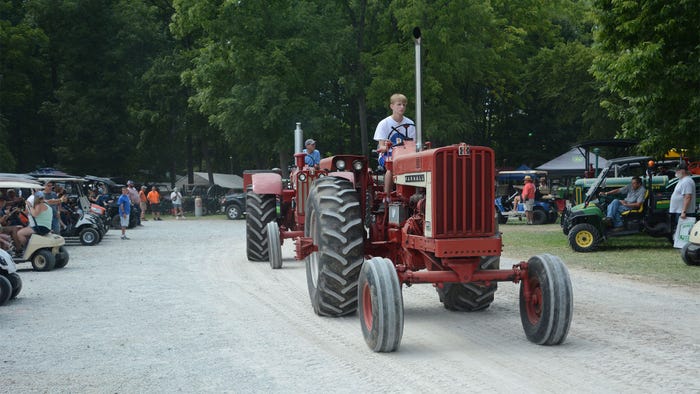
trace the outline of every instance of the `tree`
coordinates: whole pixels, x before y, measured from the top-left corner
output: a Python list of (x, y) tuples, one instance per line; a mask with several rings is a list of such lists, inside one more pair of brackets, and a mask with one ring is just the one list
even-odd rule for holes
[(700, 35), (697, 30), (700, 23), (700, 9), (696, 0), (681, 0), (673, 1), (653, 0), (641, 2), (605, 0), (595, 0), (595, 5), (598, 27), (595, 36), (597, 53), (593, 65), (594, 75), (613, 96), (602, 103), (612, 117), (622, 122), (621, 136), (640, 140), (640, 151), (650, 154), (661, 154), (674, 147), (682, 148), (687, 147), (700, 152), (700, 63)]

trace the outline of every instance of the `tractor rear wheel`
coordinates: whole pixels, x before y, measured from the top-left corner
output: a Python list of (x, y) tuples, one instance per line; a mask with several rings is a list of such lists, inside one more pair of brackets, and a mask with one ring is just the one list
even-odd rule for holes
[(542, 225), (547, 223), (548, 217), (547, 213), (541, 208), (534, 208), (533, 211), (533, 220), (532, 220), (534, 225)]
[(269, 247), (267, 233), (267, 224), (274, 220), (276, 216), (276, 196), (273, 194), (260, 195), (253, 192), (249, 191), (246, 198), (246, 209), (247, 213), (246, 218), (247, 259), (251, 261), (268, 261), (269, 257)]
[(529, 341), (542, 345), (557, 345), (563, 343), (568, 333), (573, 312), (573, 296), (571, 283), (568, 270), (559, 257), (547, 254), (541, 254), (528, 259), (528, 279), (521, 282), (520, 293), (520, 313), (522, 326)]
[(275, 220), (267, 224), (267, 230), (269, 250), (269, 259), (270, 265), (272, 269), (280, 269), (282, 266), (281, 243), (280, 240), (279, 225)]
[(0, 275), (0, 306), (4, 305), (11, 297), (13, 289), (11, 282), (4, 276)]
[(404, 319), (404, 313), (401, 287), (394, 266), (388, 258), (374, 257), (364, 262), (360, 273), (358, 287), (358, 308), (363, 335), (368, 347), (376, 352), (392, 352), (398, 349), (402, 338)]
[(574, 226), (569, 230), (568, 239), (570, 245), (573, 250), (579, 252), (592, 252), (596, 250), (598, 245), (601, 241), (601, 237), (596, 227), (588, 223), (581, 223)]
[[(470, 312), (482, 310), (488, 308), (494, 299), (494, 295), (497, 289), (497, 282), (493, 282), (488, 286), (476, 283), (445, 283), (442, 288), (436, 287), (440, 300), (448, 310), (463, 312)], [(499, 269), (500, 265), (500, 256), (482, 256), (480, 264), (480, 269)]]
[(352, 183), (345, 179), (334, 177), (323, 177), (315, 181), (308, 195), (304, 236), (312, 238), (317, 250), (306, 257), (306, 266), (307, 282), (311, 303), (316, 315), (337, 317), (354, 313), (357, 308), (357, 286), (358, 278), (364, 259), (364, 238), (365, 232), (359, 197)]

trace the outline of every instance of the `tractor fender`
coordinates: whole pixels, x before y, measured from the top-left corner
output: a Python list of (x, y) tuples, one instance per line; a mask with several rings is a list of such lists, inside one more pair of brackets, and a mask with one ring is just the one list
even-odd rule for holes
[(280, 174), (274, 173), (257, 173), (252, 175), (252, 191), (259, 195), (271, 194), (278, 195), (282, 195), (282, 178)]
[(342, 172), (331, 172), (327, 175), (331, 176), (343, 178), (348, 180), (353, 184), (355, 184), (355, 181), (354, 172), (344, 171)]

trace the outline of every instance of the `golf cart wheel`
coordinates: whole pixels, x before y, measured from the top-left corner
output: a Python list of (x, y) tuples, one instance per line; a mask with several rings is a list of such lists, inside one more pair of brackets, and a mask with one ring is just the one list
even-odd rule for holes
[(281, 245), (279, 227), (277, 222), (273, 221), (267, 224), (267, 230), (269, 250), (269, 262), (272, 269), (280, 269), (282, 266)]
[(542, 209), (540, 208), (537, 208), (533, 209), (533, 224), (536, 225), (542, 225), (547, 223), (548, 217), (547, 213)]
[(97, 230), (93, 228), (89, 227), (81, 230), (79, 234), (79, 238), (82, 245), (91, 246), (97, 244), (100, 240), (100, 236)]
[(11, 273), (6, 276), (6, 277), (10, 282), (12, 286), (12, 293), (10, 297), (10, 299), (12, 299), (16, 298), (21, 291), (22, 289), (22, 281), (20, 276), (16, 273)]
[(274, 194), (260, 195), (250, 191), (247, 194), (246, 236), (247, 240), (247, 258), (251, 261), (269, 261), (269, 247), (267, 233), (267, 224), (273, 221), (276, 217), (276, 197)]
[(11, 282), (4, 276), (0, 275), (0, 306), (4, 305), (12, 296), (13, 288)]
[(394, 266), (388, 258), (375, 257), (364, 262), (359, 276), (358, 289), (359, 302), (358, 307), (363, 335), (368, 347), (375, 352), (393, 352), (399, 348), (402, 337), (404, 318), (404, 313), (401, 287)]
[(528, 340), (534, 343), (542, 345), (557, 345), (563, 343), (568, 333), (573, 313), (573, 296), (571, 283), (568, 270), (559, 257), (547, 254), (541, 254), (528, 259), (528, 273), (527, 280), (521, 281), (519, 306), (522, 325)]
[(239, 219), (242, 215), (242, 213), (241, 209), (238, 205), (234, 204), (227, 206), (226, 209), (226, 214), (227, 218), (231, 220), (235, 220)]
[(343, 178), (333, 177), (322, 177), (314, 182), (308, 195), (304, 235), (311, 238), (318, 249), (306, 257), (306, 268), (307, 284), (311, 303), (316, 315), (336, 317), (354, 313), (357, 308), (357, 282), (364, 259), (364, 238), (365, 232), (359, 196), (352, 183)]
[(686, 265), (692, 266), (696, 266), (700, 265), (700, 253), (696, 250), (694, 254), (691, 253), (690, 248), (692, 244), (687, 242), (681, 250), (681, 255), (682, 259)]
[(55, 265), (55, 258), (51, 251), (47, 249), (39, 249), (33, 256), (31, 260), (32, 264), (34, 270), (39, 271), (49, 271), (53, 269)]
[[(443, 287), (436, 287), (437, 292), (440, 300), (448, 310), (463, 312), (471, 312), (487, 309), (494, 300), (494, 295), (497, 289), (497, 282), (493, 282), (488, 286), (478, 283), (444, 283)], [(500, 256), (482, 256), (480, 264), (480, 269), (499, 269), (500, 263)]]
[(570, 229), (568, 236), (569, 244), (574, 251), (581, 252), (592, 252), (596, 250), (598, 245), (601, 241), (601, 237), (596, 227), (588, 223), (582, 223), (574, 226)]
[(55, 268), (62, 268), (66, 266), (69, 260), (69, 255), (67, 249), (63, 246), (62, 245), (59, 249), (59, 253), (55, 256)]
[(508, 221), (508, 217), (504, 215), (500, 212), (497, 212), (498, 223), (501, 224), (506, 224)]

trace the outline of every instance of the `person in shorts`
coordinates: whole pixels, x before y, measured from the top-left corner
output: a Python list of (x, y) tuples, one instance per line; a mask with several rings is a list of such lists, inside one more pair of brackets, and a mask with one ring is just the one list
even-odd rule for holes
[(118, 200), (119, 213), (121, 230), (122, 235), (121, 236), (121, 240), (126, 240), (130, 239), (126, 236), (126, 229), (129, 224), (129, 218), (131, 210), (131, 201), (129, 197), (129, 189), (126, 187), (122, 187), (122, 193)]
[(177, 219), (181, 219), (180, 218), (184, 219), (184, 215), (182, 207), (182, 196), (177, 187), (176, 186), (170, 196), (172, 204), (173, 210), (173, 214)]
[(160, 217), (160, 205), (161, 197), (159, 192), (156, 186), (152, 186), (151, 191), (147, 195), (147, 199), (151, 207), (151, 211), (153, 215), (153, 220), (158, 221), (162, 220)]
[(528, 175), (524, 177), (524, 186), (521, 195), (521, 199), (523, 203), (526, 216), (527, 220), (527, 224), (533, 224), (533, 212), (535, 200), (535, 195), (536, 189), (533, 182), (532, 177)]
[(17, 232), (18, 239), (20, 243), (17, 247), (23, 249), (26, 245), (29, 238), (32, 234), (45, 235), (51, 232), (51, 228), (54, 215), (50, 206), (46, 203), (45, 194), (41, 191), (37, 191), (34, 195), (34, 199), (32, 207), (28, 209), (29, 213), (34, 220), (33, 225), (25, 227)]

